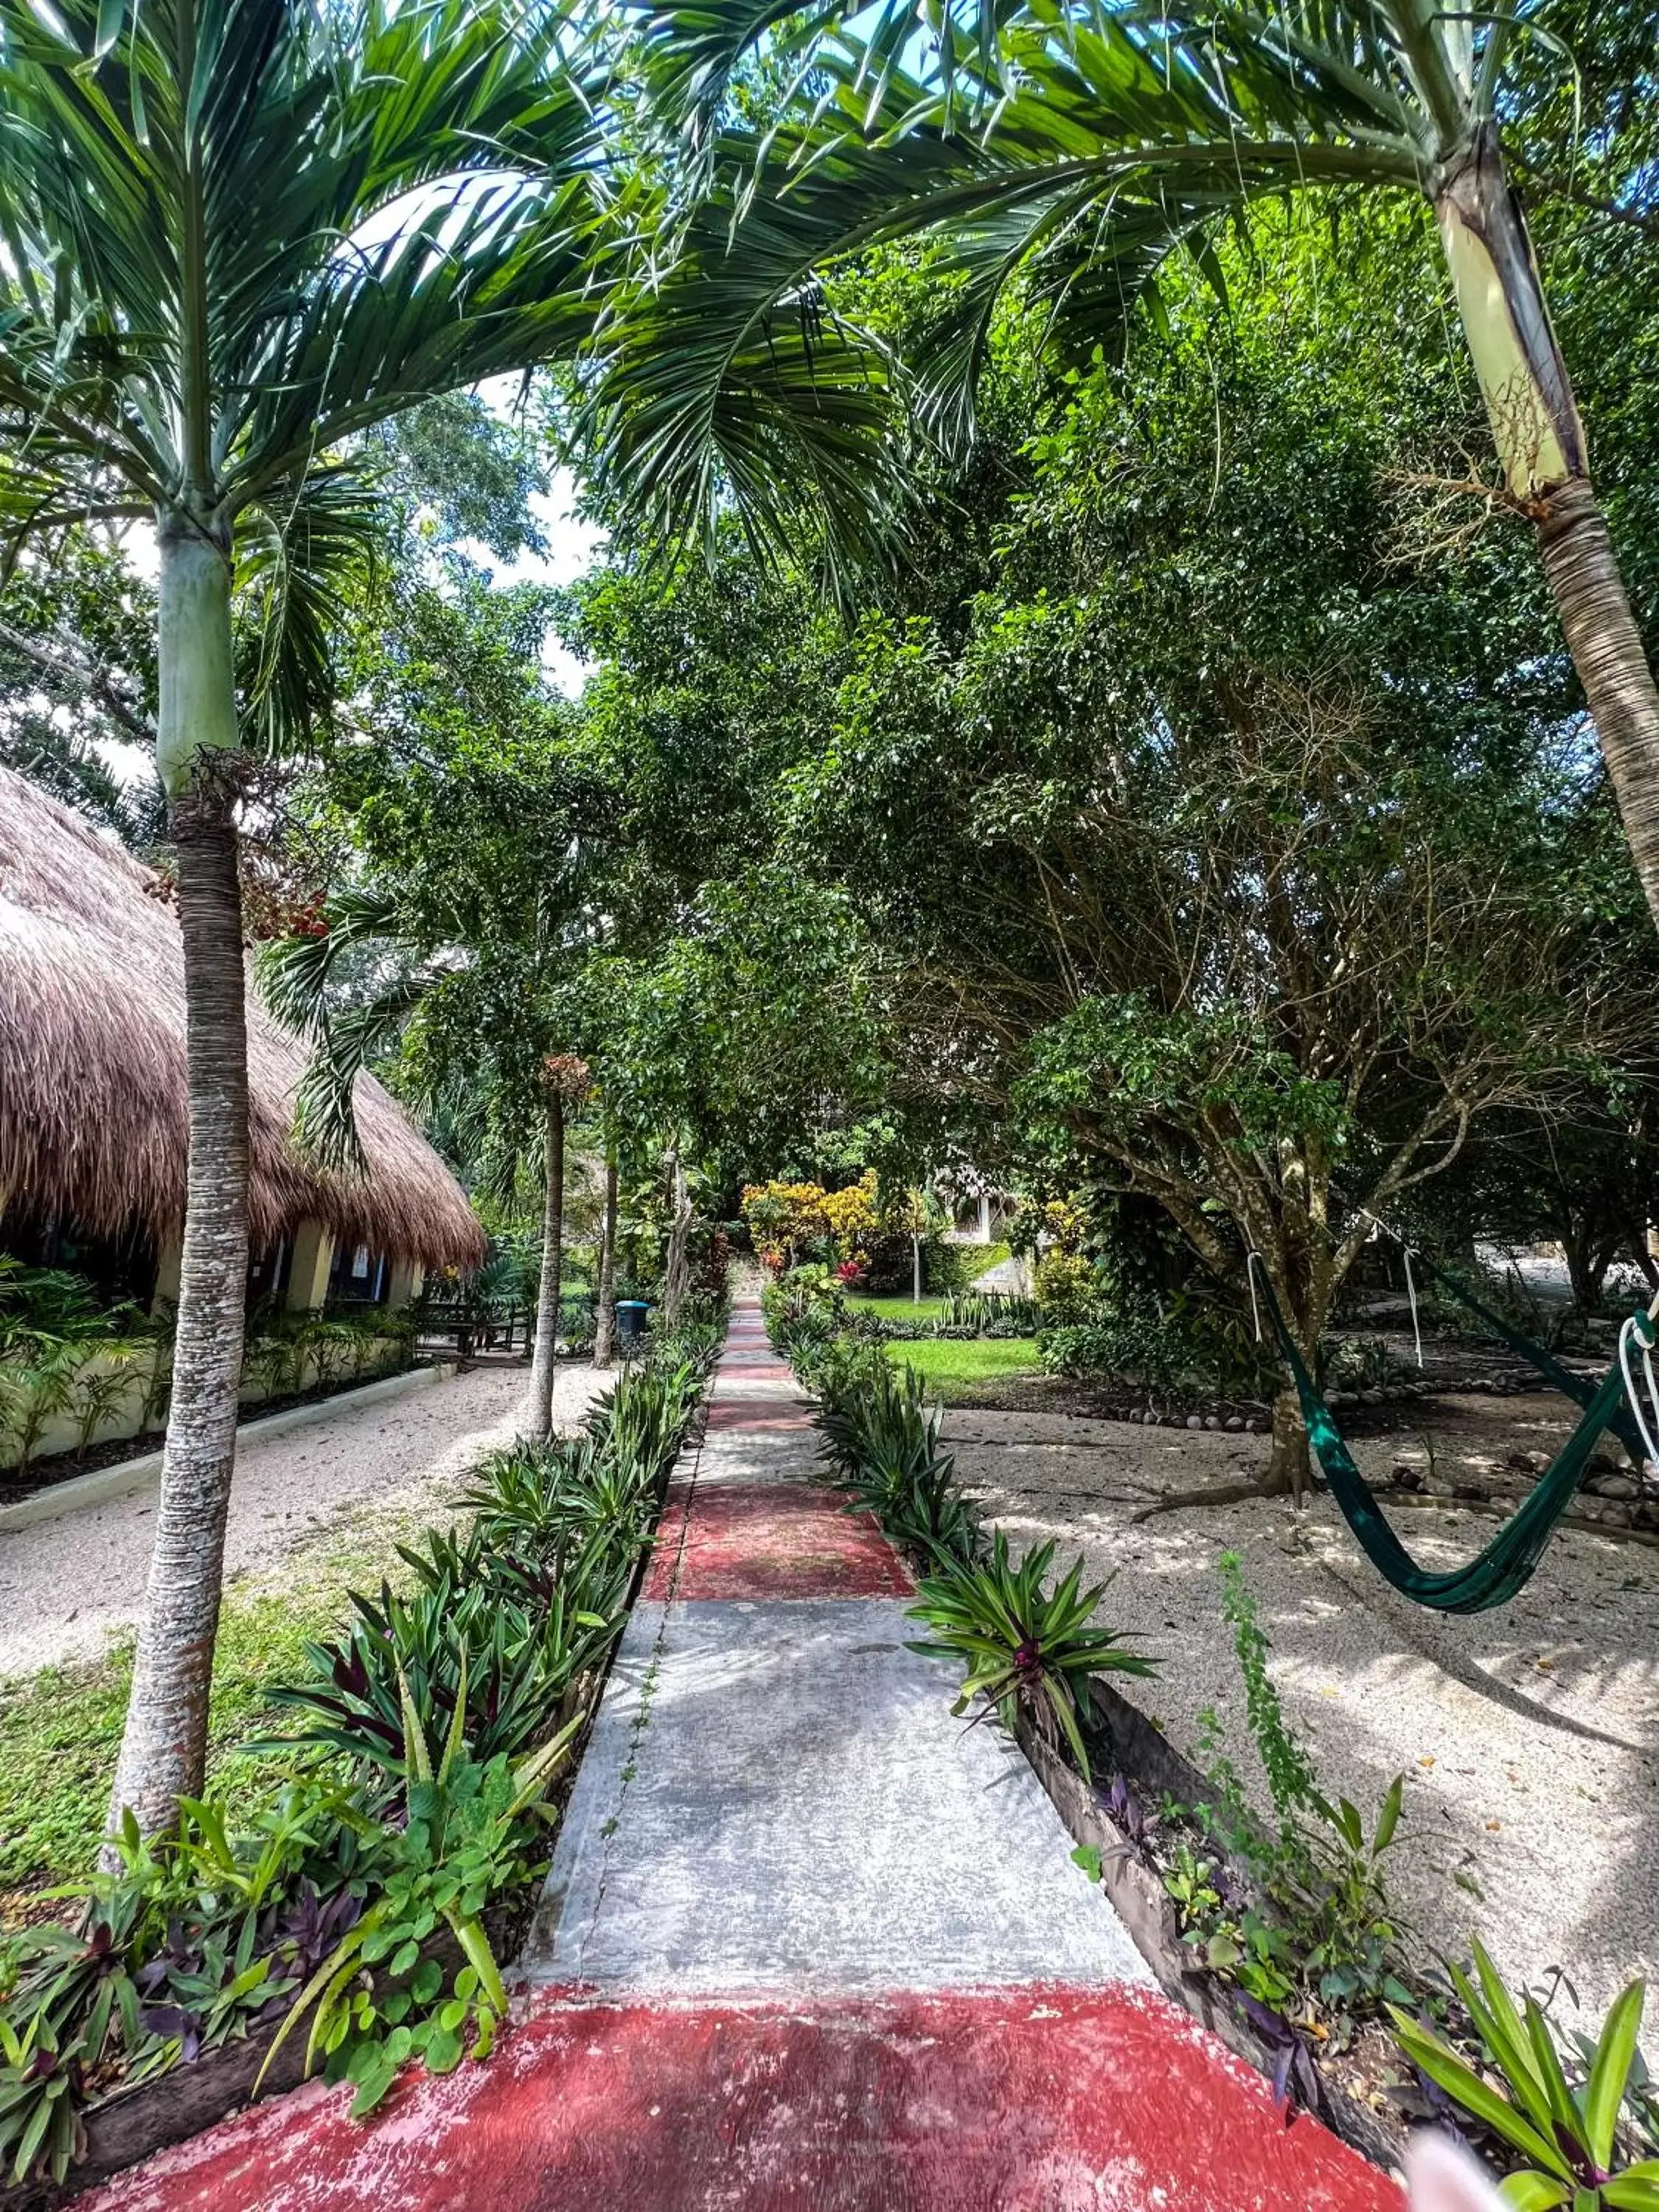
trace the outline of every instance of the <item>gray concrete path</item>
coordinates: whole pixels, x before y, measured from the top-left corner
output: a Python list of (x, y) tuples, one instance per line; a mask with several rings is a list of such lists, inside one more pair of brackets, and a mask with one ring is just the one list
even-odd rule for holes
[(1099, 1891), (1070, 1862), (1062, 1830), (1024, 1764), (992, 1734), (951, 1717), (951, 1671), (906, 1650), (907, 1577), (885, 1540), (811, 1482), (805, 1409), (769, 1361), (754, 1307), (738, 1308), (701, 1455), (682, 1470), (563, 1826), (526, 1965), (534, 1981), (490, 2062), (438, 2078), (413, 2069), (375, 2124), (350, 2121), (349, 2083), (257, 2106), (115, 2185), (88, 2212), (1399, 2212), (1395, 2186), (1307, 2119), (1290, 2127), (1267, 2087), (1157, 1993)]
[(526, 1969), (536, 1982), (665, 1996), (987, 1989), (1046, 1982), (1148, 1984), (1149, 1973), (1101, 1893), (1071, 1861), (1069, 1841), (1024, 1759), (998, 1731), (952, 1716), (956, 1669), (905, 1648), (925, 1631), (907, 1616), (910, 1578), (873, 1525), (845, 1513), (819, 1485), (808, 1408), (765, 1344), (754, 1309), (739, 1309), (711, 1399), (705, 1440), (676, 1480), (644, 1596), (630, 1621), (563, 1826)]

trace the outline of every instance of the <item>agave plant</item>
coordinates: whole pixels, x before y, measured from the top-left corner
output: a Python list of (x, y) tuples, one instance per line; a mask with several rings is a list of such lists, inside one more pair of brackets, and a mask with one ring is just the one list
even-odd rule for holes
[(1027, 1553), (1017, 1566), (1011, 1560), (1006, 1532), (996, 1532), (991, 1557), (923, 1582), (909, 1617), (927, 1622), (933, 1635), (908, 1647), (927, 1656), (958, 1659), (968, 1669), (955, 1709), (964, 1712), (978, 1698), (1011, 1729), (1022, 1714), (1050, 1744), (1062, 1735), (1085, 1779), (1091, 1772), (1080, 1720), (1087, 1714), (1091, 1677), (1109, 1672), (1149, 1675), (1157, 1665), (1152, 1658), (1124, 1650), (1121, 1633), (1093, 1626), (1092, 1617), (1105, 1585), (1083, 1589), (1080, 1556), (1054, 1589), (1045, 1588), (1055, 1547), (1053, 1539)]
[(1589, 2051), (1583, 2083), (1570, 2085), (1549, 2021), (1530, 1994), (1518, 2011), (1488, 1954), (1477, 1942), (1473, 1952), (1479, 1987), (1456, 1966), (1451, 1975), (1481, 2049), (1484, 2063), (1503, 2085), (1500, 2088), (1462, 2059), (1443, 2038), (1397, 2007), (1391, 2008), (1399, 2043), (1407, 2057), (1459, 2106), (1519, 2153), (1526, 2162), (1505, 2179), (1502, 2193), (1517, 2212), (1544, 2212), (1570, 2203), (1573, 2212), (1659, 2212), (1659, 2157), (1630, 2159), (1622, 2154), (1621, 2109), (1637, 2058), (1645, 1984), (1633, 1980), (1617, 1998)]

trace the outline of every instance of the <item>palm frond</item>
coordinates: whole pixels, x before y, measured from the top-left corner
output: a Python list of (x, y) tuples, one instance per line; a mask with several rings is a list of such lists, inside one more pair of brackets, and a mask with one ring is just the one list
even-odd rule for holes
[(398, 978), (368, 999), (336, 1009), (325, 1009), (315, 1027), (313, 1051), (296, 1094), (294, 1127), (301, 1148), (326, 1167), (361, 1172), (366, 1163), (353, 1105), (356, 1079), (372, 1060), (391, 1050), (425, 993), (428, 979), (417, 971)]
[(397, 936), (398, 904), (391, 891), (350, 888), (333, 893), (323, 912), (322, 928), (260, 946), (254, 969), (260, 996), (279, 1022), (305, 1036), (315, 1029), (322, 1015), (334, 973), (343, 954), (378, 939)]
[(312, 471), (295, 483), (278, 483), (240, 517), (234, 546), (243, 729), (248, 738), (268, 752), (277, 753), (308, 735), (334, 698), (332, 642), (349, 619), (345, 586), (372, 566), (385, 527), (368, 482), (356, 469), (340, 465)]
[(1421, 184), (1431, 154), (1432, 125), (1421, 110), (1383, 2), (1314, 0), (1268, 13), (1247, 7), (1178, 8), (1092, 0), (1058, 11), (1029, 0), (924, 9), (897, 0), (856, 13), (776, 18), (754, 0), (647, 10), (647, 76), (703, 120), (745, 51), (787, 52), (811, 96), (764, 135), (726, 131), (707, 164), (718, 180), (682, 230), (683, 258), (621, 319), (613, 389), (625, 393), (631, 376), (662, 392), (661, 353), (679, 300), (720, 285), (730, 321), (682, 362), (685, 386), (614, 438), (615, 461), (654, 477), (653, 443), (682, 455), (714, 447), (714, 383), (786, 302), (808, 296), (815, 277), (874, 243), (925, 234), (952, 303), (915, 363), (927, 420), (946, 433), (964, 429), (997, 300), (1013, 284), (1045, 309), (1050, 341), (1073, 354), (1115, 336), (1174, 247), (1186, 241), (1214, 275), (1207, 232), (1254, 198), (1314, 185)]

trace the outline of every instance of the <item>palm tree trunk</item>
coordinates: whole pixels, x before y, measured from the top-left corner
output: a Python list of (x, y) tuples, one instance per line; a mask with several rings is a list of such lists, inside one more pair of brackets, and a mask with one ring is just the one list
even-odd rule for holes
[(1466, 331), (1510, 495), (1532, 520), (1567, 645), (1598, 732), (1604, 760), (1639, 877), (1655, 921), (1659, 924), (1659, 695), (1589, 476), (1586, 443), (1566, 366), (1553, 328), (1524, 216), (1504, 172), (1496, 125), (1487, 122), (1447, 169), (1436, 196), (1436, 210)]
[(616, 1141), (612, 1137), (606, 1144), (605, 1203), (597, 1277), (593, 1364), (606, 1368), (614, 1363), (616, 1349), (615, 1283), (618, 1203), (618, 1165)]
[(1586, 696), (1631, 850), (1654, 919), (1659, 924), (1659, 695), (1628, 600), (1604, 517), (1588, 477), (1572, 481), (1546, 495), (1536, 526), (1540, 551), (1571, 656)]
[(167, 1427), (149, 1591), (109, 1814), (112, 1832), (130, 1811), (145, 1835), (172, 1826), (179, 1795), (199, 1795), (204, 1775), (212, 1665), (220, 1607), (224, 1540), (232, 1481), (246, 1293), (249, 1155), (246, 988), (234, 805), (238, 741), (230, 618), (230, 566), (222, 533), (198, 516), (164, 515), (159, 535), (157, 767), (169, 798), (185, 981), (189, 1126), (186, 1199)]
[(557, 1336), (561, 1316), (565, 1132), (565, 1106), (562, 1096), (556, 1089), (548, 1095), (545, 1139), (545, 1188), (543, 1249), (527, 1416), (527, 1432), (533, 1441), (544, 1441), (552, 1435)]
[(236, 831), (228, 791), (204, 778), (200, 788), (172, 805), (172, 832), (178, 859), (177, 901), (185, 962), (190, 1127), (187, 1196), (168, 1423), (148, 1599), (111, 1806), (112, 1829), (130, 1809), (145, 1835), (172, 1826), (179, 1795), (199, 1796), (204, 1775), (211, 1669), (219, 1613), (225, 1533), (232, 1480), (245, 1318), (249, 1160), (246, 1012)]

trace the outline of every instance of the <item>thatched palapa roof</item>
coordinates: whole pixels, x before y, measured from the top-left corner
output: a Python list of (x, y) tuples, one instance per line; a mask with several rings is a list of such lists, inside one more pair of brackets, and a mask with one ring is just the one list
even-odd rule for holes
[[(86, 1234), (112, 1237), (141, 1224), (159, 1244), (179, 1234), (185, 1206), (188, 1131), (182, 947), (173, 908), (153, 892), (157, 879), (123, 848), (16, 774), (0, 768), (0, 1208), (20, 1200), (35, 1213), (73, 1220)], [(479, 1263), (484, 1240), (459, 1184), (378, 1082), (359, 1076), (355, 1106), (368, 1171), (360, 1177), (322, 1171), (297, 1153), (290, 1136), (294, 1097), (307, 1049), (249, 997), (252, 1147), (251, 1231), (256, 1249), (307, 1218), (326, 1222), (342, 1243), (362, 1243), (434, 1267)]]

